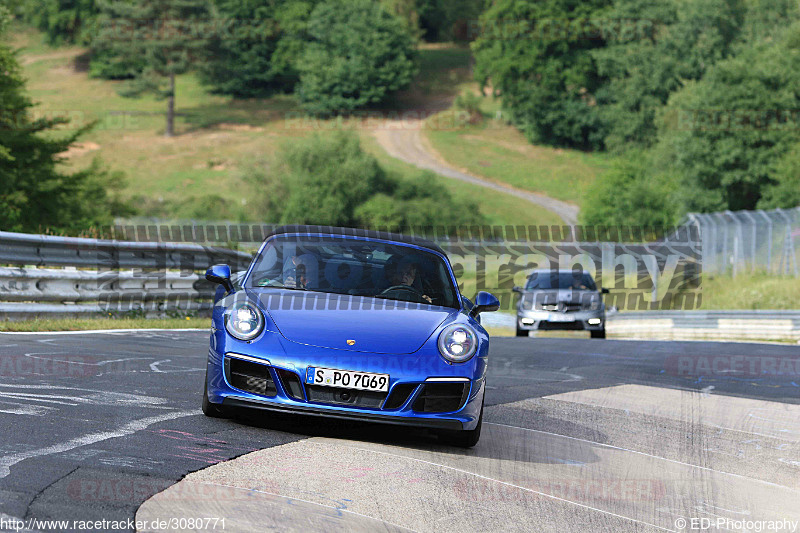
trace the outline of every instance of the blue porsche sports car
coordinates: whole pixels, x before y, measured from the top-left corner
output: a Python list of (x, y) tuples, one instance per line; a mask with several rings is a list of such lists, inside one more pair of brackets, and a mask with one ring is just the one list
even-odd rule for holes
[(275, 231), (265, 241), (245, 274), (233, 279), (228, 265), (215, 265), (208, 270), (205, 278), (220, 285), (216, 292), (202, 412), (209, 416), (222, 417), (239, 407), (434, 428), (447, 443), (473, 447), (480, 437), (489, 343), (489, 338), (478, 318), (481, 312), (498, 310), (499, 301), (487, 292), (478, 293), (474, 303), (461, 295), (449, 261), (441, 248), (430, 241), (382, 232), (305, 226), (286, 226)]

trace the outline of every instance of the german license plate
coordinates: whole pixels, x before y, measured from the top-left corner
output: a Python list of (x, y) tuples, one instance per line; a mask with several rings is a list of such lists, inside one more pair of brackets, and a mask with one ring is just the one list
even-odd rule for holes
[(548, 320), (550, 322), (575, 322), (575, 317), (564, 313), (550, 313)]
[(313, 367), (308, 367), (306, 377), (306, 383), (312, 385), (354, 389), (361, 390), (383, 392), (388, 392), (389, 388), (389, 375), (363, 372)]

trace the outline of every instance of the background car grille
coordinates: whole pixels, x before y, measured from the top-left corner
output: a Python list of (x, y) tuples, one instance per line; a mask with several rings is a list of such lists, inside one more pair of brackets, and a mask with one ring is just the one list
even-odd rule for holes
[(383, 408), (386, 409), (398, 409), (403, 406), (418, 385), (416, 384), (405, 384), (401, 383), (394, 386), (391, 391), (389, 396), (386, 401)]
[[(534, 310), (540, 310), (556, 312), (573, 312), (582, 310), (584, 308), (583, 304), (579, 303), (553, 304), (536, 302), (534, 305)], [(588, 305), (586, 307), (588, 310)]]
[(457, 411), (465, 403), (470, 388), (468, 383), (424, 383), (422, 391), (413, 404), (413, 410), (419, 412), (429, 412), (427, 413)]
[(264, 364), (260, 364), (229, 357), (225, 358), (225, 369), (226, 377), (231, 386), (249, 393), (267, 396), (274, 396), (278, 393), (268, 366)]
[(380, 408), (387, 396), (388, 393), (329, 387), (324, 387), (312, 385), (306, 385), (306, 391), (310, 402), (352, 406), (368, 408)]

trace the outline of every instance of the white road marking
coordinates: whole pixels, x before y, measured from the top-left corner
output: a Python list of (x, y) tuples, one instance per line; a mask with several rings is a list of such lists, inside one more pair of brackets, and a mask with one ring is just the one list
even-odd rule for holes
[(159, 365), (163, 363), (167, 363), (171, 362), (171, 359), (167, 359), (165, 360), (157, 361), (149, 365), (151, 370), (152, 371), (158, 373), (164, 373), (164, 371), (159, 369), (158, 366)]
[(4, 408), (0, 408), (0, 413), (28, 416), (44, 416), (54, 409), (53, 408), (44, 406), (31, 405), (27, 405), (10, 402), (1, 402), (6, 403), (19, 406), (20, 407)]
[[(80, 403), (88, 403), (84, 398), (76, 398), (64, 396), (50, 395), (39, 395), (26, 393), (0, 392), (0, 398), (6, 398), (11, 399), (32, 401), (70, 406), (76, 406)], [(60, 400), (67, 400), (65, 401), (58, 401)]]
[(146, 428), (152, 424), (198, 414), (196, 410), (167, 413), (132, 421), (114, 430), (89, 434), (61, 443), (38, 449), (7, 455), (0, 458), (0, 479), (7, 477), (10, 473), (10, 467), (20, 462), (31, 458), (45, 456), (72, 450), (76, 448), (93, 444), (110, 439), (130, 435)]
[[(71, 391), (88, 392), (93, 394), (86, 396), (85, 401), (104, 403), (110, 405), (137, 405), (151, 407), (161, 406), (168, 403), (168, 400), (164, 398), (133, 394), (91, 389), (49, 385), (36, 385), (6, 384), (0, 383), (0, 388), (12, 389), (35, 390), (64, 390)], [(12, 392), (0, 391), (0, 394), (15, 394)], [(66, 398), (78, 400), (79, 399), (72, 396)]]
[(197, 332), (208, 333), (208, 328), (169, 329), (163, 329), (153, 328), (151, 329), (120, 329), (98, 330), (70, 331), (57, 331), (35, 332), (0, 332), (0, 336), (5, 335), (20, 335), (24, 336), (39, 335), (74, 335), (97, 334), (120, 333), (158, 332)]

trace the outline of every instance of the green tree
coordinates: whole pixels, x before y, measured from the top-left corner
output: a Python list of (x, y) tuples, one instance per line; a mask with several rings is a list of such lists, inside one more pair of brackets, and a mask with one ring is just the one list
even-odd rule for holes
[(491, 84), (503, 97), (503, 108), (531, 142), (570, 146), (586, 149), (602, 149), (604, 134), (596, 103), (595, 93), (604, 81), (599, 75), (591, 52), (604, 45), (601, 25), (612, 0), (497, 0), (484, 13), (480, 21), (480, 35), (473, 44), (476, 61), (475, 74), (482, 87)]
[(54, 44), (89, 44), (99, 10), (94, 0), (28, 0), (22, 4), (23, 16), (36, 27), (45, 32), (49, 43)]
[(680, 2), (673, 0), (616, 0), (613, 10), (607, 15), (610, 21), (616, 21), (606, 35), (606, 46), (593, 51), (599, 74), (607, 80), (597, 92), (597, 101), (607, 134), (604, 145), (615, 150), (624, 150), (632, 146), (644, 147), (652, 145), (656, 139), (656, 115), (665, 104), (672, 93), (682, 88), (687, 81), (700, 79), (713, 64), (731, 54), (739, 36), (745, 10), (744, 0), (685, 0)]
[(775, 184), (775, 164), (800, 141), (797, 113), (800, 105), (800, 38), (800, 23), (789, 28), (780, 39), (760, 41), (743, 48), (734, 56), (715, 64), (700, 81), (690, 83), (670, 98), (660, 126), (659, 142), (654, 149), (657, 162), (656, 171), (670, 174), (681, 185), (676, 194), (684, 211), (707, 211), (750, 209), (756, 208), (767, 189)]
[(216, 30), (216, 22), (211, 15), (209, 0), (106, 0), (101, 5), (102, 13), (98, 22), (99, 30), (93, 42), (97, 50), (126, 64), (143, 63), (142, 69), (133, 73), (134, 78), (126, 84), (121, 92), (125, 96), (135, 97), (145, 93), (151, 93), (167, 101), (165, 136), (174, 136), (175, 100), (175, 77), (196, 68), (207, 59), (209, 40)]
[(298, 65), (300, 76), (297, 94), (304, 108), (312, 113), (327, 114), (346, 112), (382, 102), (392, 93), (408, 86), (417, 72), (414, 40), (402, 21), (389, 13), (378, 3), (368, 0), (328, 0), (315, 8), (308, 23), (309, 42)]
[[(58, 166), (62, 154), (85, 130), (81, 129), (60, 137), (51, 131), (67, 122), (62, 119), (37, 119), (32, 112), (33, 105), (24, 92), (24, 84), (20, 68), (13, 53), (8, 46), (0, 43), (0, 185), (0, 229), (11, 231), (41, 231), (45, 229), (74, 233), (94, 226), (110, 223), (117, 204), (107, 193), (107, 189), (121, 186), (119, 174), (106, 174), (96, 163), (86, 170), (69, 174), (59, 171)], [(8, 17), (4, 8), (0, 5), (0, 39), (3, 34)]]
[(201, 66), (202, 79), (217, 93), (247, 98), (264, 97), (293, 90), (299, 78), (296, 68), (296, 58), (302, 55), (306, 24), (314, 7), (321, 0), (216, 0), (216, 17), (219, 21), (218, 27), (222, 30), (213, 36), (209, 44), (209, 61)]

